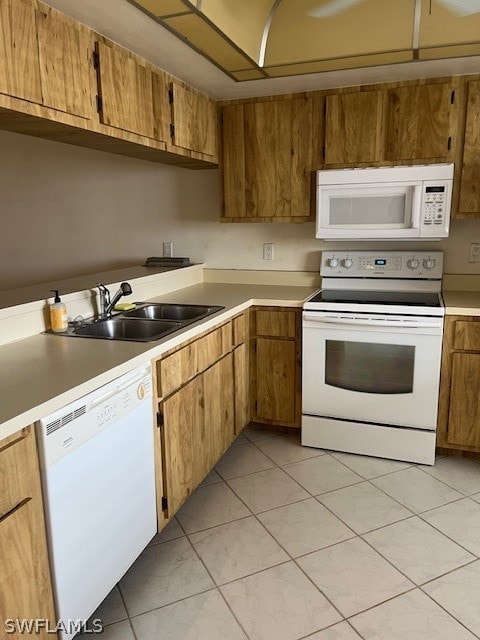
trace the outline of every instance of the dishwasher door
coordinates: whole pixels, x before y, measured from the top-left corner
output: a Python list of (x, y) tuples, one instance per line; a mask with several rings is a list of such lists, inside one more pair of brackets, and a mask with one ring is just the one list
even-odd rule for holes
[(156, 532), (156, 511), (154, 465), (152, 388), (150, 367), (142, 367), (110, 383), (40, 421), (37, 426), (51, 568), (58, 624), (61, 640), (70, 640), (78, 629), (78, 621), (86, 621), (147, 545)]

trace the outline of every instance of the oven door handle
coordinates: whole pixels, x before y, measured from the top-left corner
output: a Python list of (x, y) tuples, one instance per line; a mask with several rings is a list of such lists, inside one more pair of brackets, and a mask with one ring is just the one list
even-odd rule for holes
[(350, 325), (372, 327), (385, 327), (408, 328), (441, 328), (441, 321), (433, 322), (423, 322), (421, 323), (413, 321), (392, 320), (392, 321), (352, 319), (344, 318), (337, 318), (321, 317), (311, 314), (304, 314), (304, 320), (321, 324)]

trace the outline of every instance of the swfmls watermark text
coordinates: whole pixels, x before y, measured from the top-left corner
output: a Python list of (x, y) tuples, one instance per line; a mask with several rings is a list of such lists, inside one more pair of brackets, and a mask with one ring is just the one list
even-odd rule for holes
[(78, 633), (89, 634), (99, 634), (103, 632), (103, 623), (101, 619), (85, 620), (75, 619), (77, 620), (64, 620), (52, 621), (48, 619), (37, 618), (33, 619), (10, 618), (4, 620), (4, 630), (6, 634), (20, 634), (29, 635), (38, 634), (42, 632), (53, 635), (62, 632), (68, 634), (74, 634)]

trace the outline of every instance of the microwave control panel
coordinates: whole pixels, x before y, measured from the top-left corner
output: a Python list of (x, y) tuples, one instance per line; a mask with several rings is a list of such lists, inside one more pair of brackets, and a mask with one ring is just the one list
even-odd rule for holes
[(381, 252), (363, 251), (323, 251), (321, 259), (321, 266), (320, 273), (324, 277), (358, 278), (381, 277), (393, 279), (441, 279), (443, 271), (443, 253), (439, 251), (428, 252), (422, 251), (415, 252), (407, 251), (385, 251)]
[(446, 208), (447, 206), (447, 187), (444, 185), (435, 185), (433, 186), (425, 186), (424, 191), (422, 215), (422, 226), (437, 226), (444, 225)]

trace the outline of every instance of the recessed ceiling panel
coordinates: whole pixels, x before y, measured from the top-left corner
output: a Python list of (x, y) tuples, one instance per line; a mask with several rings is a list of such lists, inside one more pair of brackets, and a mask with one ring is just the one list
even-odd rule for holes
[(241, 81), (254, 80), (259, 79), (263, 79), (267, 76), (261, 71), (257, 69), (250, 69), (248, 70), (232, 71), (231, 74), (236, 80)]
[[(415, 1), (411, 0), (338, 0), (283, 0), (278, 6), (271, 27), (266, 50), (265, 66), (280, 65), (291, 63), (336, 58), (342, 58), (368, 54), (410, 49), (412, 45)], [(335, 8), (339, 10), (332, 13)]]
[(164, 23), (173, 29), (182, 36), (198, 50), (204, 53), (227, 71), (249, 68), (251, 66), (251, 62), (239, 52), (225, 39), (199, 16), (195, 14), (175, 17), (165, 19)]
[(200, 7), (201, 12), (210, 20), (231, 40), (254, 60), (258, 63), (261, 42), (265, 26), (275, 0), (243, 0), (239, 1), (225, 0), (202, 0)]
[(430, 0), (422, 0), (422, 7), (419, 38), (419, 48), (448, 45), (474, 43), (480, 41), (480, 2), (465, 0), (432, 0), (430, 9)]
[(191, 9), (181, 0), (136, 0), (136, 3), (148, 11), (155, 16), (159, 17), (186, 12)]
[(408, 51), (387, 53), (383, 54), (377, 54), (366, 56), (358, 56), (350, 58), (314, 61), (289, 65), (285, 65), (273, 67), (266, 67), (265, 70), (270, 77), (280, 77), (312, 73), (340, 70), (398, 63), (413, 61), (413, 51)]

